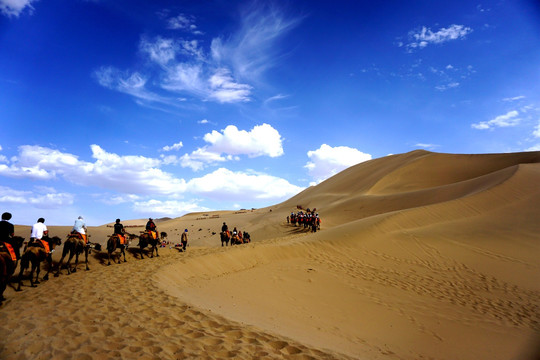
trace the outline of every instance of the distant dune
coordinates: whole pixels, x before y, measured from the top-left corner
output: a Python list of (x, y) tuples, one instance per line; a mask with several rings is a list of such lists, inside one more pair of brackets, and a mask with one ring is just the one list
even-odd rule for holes
[[(128, 263), (107, 267), (104, 252), (91, 255), (91, 271), (60, 276), (17, 294), (9, 287), (0, 312), (0, 327), (5, 335), (0, 344), (0, 358), (79, 358), (100, 359), (109, 357), (174, 359), (183, 358), (400, 359), (536, 359), (540, 354), (540, 152), (464, 155), (415, 151), (360, 163), (282, 203), (264, 209), (197, 213), (157, 222), (158, 230), (166, 232), (173, 243), (179, 242), (181, 233), (187, 228), (190, 245), (186, 253), (162, 247), (159, 258), (140, 260), (134, 250), (128, 253)], [(322, 220), (321, 231), (313, 233), (286, 223), (286, 216), (299, 208), (316, 208)], [(253, 243), (234, 247), (220, 247), (219, 234), (222, 223), (251, 233)], [(106, 225), (90, 229), (91, 240), (105, 244), (111, 230)], [(65, 228), (51, 228), (52, 234), (65, 235)], [(28, 227), (17, 227), (17, 234), (28, 235)], [(125, 224), (137, 224), (146, 220), (121, 221)], [(60, 249), (53, 256), (58, 261)]]

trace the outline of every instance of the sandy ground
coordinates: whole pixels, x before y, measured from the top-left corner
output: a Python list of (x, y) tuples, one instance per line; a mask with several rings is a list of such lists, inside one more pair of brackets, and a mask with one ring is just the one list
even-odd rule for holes
[[(0, 308), (0, 359), (124, 358), (193, 359), (253, 358), (328, 359), (538, 359), (540, 355), (539, 327), (540, 317), (540, 153), (469, 155), (439, 154), (417, 151), (362, 163), (282, 203), (265, 209), (188, 214), (184, 217), (157, 222), (158, 230), (167, 232), (169, 241), (179, 242), (181, 232), (188, 228), (190, 246), (186, 252), (161, 247), (160, 257), (140, 259), (133, 246), (125, 263), (106, 266), (106, 252), (92, 253), (89, 272), (80, 263), (77, 272), (68, 276), (66, 272), (31, 289), (26, 278), (22, 293), (8, 287), (5, 301)], [(285, 217), (298, 206), (317, 208), (323, 222), (320, 232), (312, 233), (286, 223)], [(221, 247), (218, 233), (223, 222), (251, 232), (253, 243), (234, 247)], [(91, 240), (105, 245), (110, 226), (90, 227)], [(145, 220), (123, 220), (130, 232), (139, 233)], [(70, 227), (53, 227), (50, 234), (64, 237)], [(29, 227), (16, 226), (17, 235), (28, 235)], [(60, 249), (53, 256), (58, 262)]]

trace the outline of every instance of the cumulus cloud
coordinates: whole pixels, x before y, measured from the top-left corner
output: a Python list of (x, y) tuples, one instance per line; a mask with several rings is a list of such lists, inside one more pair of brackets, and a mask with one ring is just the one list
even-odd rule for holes
[(16, 204), (31, 205), (34, 207), (44, 209), (52, 209), (59, 208), (73, 204), (74, 195), (69, 193), (59, 193), (51, 188), (38, 188), (34, 191), (23, 191), (4, 186), (0, 186), (0, 203), (9, 204)]
[(269, 175), (265, 174), (245, 172), (234, 172), (224, 168), (220, 168), (200, 178), (194, 178), (187, 183), (187, 191), (221, 200), (257, 200), (272, 199), (277, 201), (286, 199), (294, 195), (303, 190), (303, 188), (290, 184), (287, 180)]
[(0, 10), (5, 16), (10, 17), (17, 17), (27, 8), (31, 13), (34, 9), (32, 4), (38, 0), (0, 0)]
[(262, 156), (277, 157), (283, 155), (282, 138), (278, 131), (268, 124), (264, 124), (255, 126), (250, 131), (240, 130), (234, 125), (230, 125), (219, 132), (214, 130), (210, 133), (205, 134), (203, 138), (209, 145), (197, 149), (190, 154), (186, 154), (180, 158), (180, 163), (182, 167), (188, 167), (195, 171), (202, 170), (206, 165), (232, 160), (238, 160), (240, 155), (245, 155), (252, 158)]
[(471, 127), (475, 129), (483, 130), (492, 129), (496, 127), (510, 127), (518, 125), (521, 120), (518, 116), (520, 112), (513, 110), (503, 115), (500, 115), (491, 120), (472, 124)]
[(177, 143), (176, 143), (171, 146), (165, 146), (161, 149), (164, 151), (167, 151), (178, 150), (183, 147), (183, 143), (181, 141)]
[(83, 161), (74, 155), (45, 147), (25, 145), (19, 147), (19, 155), (15, 161), (8, 165), (0, 165), (0, 175), (17, 178), (52, 179), (60, 177), (75, 184), (87, 186), (95, 186), (108, 189), (113, 189), (121, 193), (142, 194), (170, 194), (185, 191), (185, 181), (159, 169), (162, 162), (158, 159), (154, 159), (141, 156), (122, 156), (107, 152), (97, 145), (91, 145), (92, 155), (94, 162)]
[[(450, 41), (464, 38), (473, 31), (471, 28), (466, 26), (453, 24), (446, 28), (442, 28), (434, 32), (430, 29), (424, 26), (418, 31), (411, 31), (409, 34), (409, 43), (405, 45), (409, 50), (416, 49), (420, 49), (424, 48), (430, 44), (441, 44)], [(402, 42), (399, 46), (403, 46)]]
[(264, 156), (277, 157), (283, 155), (282, 141), (281, 136), (278, 131), (268, 124), (264, 124), (255, 126), (249, 131), (243, 130), (239, 130), (236, 126), (232, 125), (227, 126), (222, 132), (213, 131), (204, 135), (204, 140), (210, 144), (208, 149), (212, 152), (229, 154), (234, 155), (247, 155), (250, 157)]
[(308, 151), (307, 155), (311, 159), (305, 166), (308, 170), (309, 173), (317, 183), (322, 181), (353, 165), (369, 160), (373, 157), (356, 149), (345, 146), (332, 147), (323, 143), (319, 149), (312, 151)]

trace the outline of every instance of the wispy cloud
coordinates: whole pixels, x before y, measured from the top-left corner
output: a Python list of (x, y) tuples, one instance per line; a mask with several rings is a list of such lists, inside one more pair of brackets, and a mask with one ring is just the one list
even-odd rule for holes
[(194, 16), (190, 15), (182, 14), (172, 17), (168, 18), (167, 22), (167, 26), (169, 29), (182, 30), (194, 34), (199, 35), (203, 34), (197, 27), (195, 23), (196, 20)]
[(18, 17), (27, 8), (31, 14), (34, 9), (31, 3), (34, 3), (38, 0), (0, 0), (0, 12), (8, 17)]
[(409, 43), (405, 44), (401, 41), (397, 46), (404, 46), (409, 50), (422, 49), (431, 44), (441, 44), (450, 41), (464, 38), (473, 31), (473, 29), (464, 25), (459, 25), (453, 24), (446, 28), (441, 28), (436, 31), (432, 31), (431, 29), (424, 26), (419, 30), (412, 31), (408, 33)]
[(511, 102), (523, 99), (526, 97), (522, 95), (519, 96), (503, 98), (502, 101), (509, 102)]
[[(186, 94), (201, 100), (222, 103), (234, 103), (252, 101), (253, 92), (261, 74), (277, 64), (279, 52), (275, 42), (294, 26), (299, 20), (286, 18), (277, 8), (257, 3), (241, 13), (239, 28), (236, 32), (215, 38), (208, 42), (204, 42), (198, 39), (191, 39), (157, 36), (152, 39), (142, 36), (139, 46), (140, 53), (147, 58), (149, 64), (155, 65), (153, 69), (121, 71), (109, 66), (103, 66), (93, 74), (101, 85), (112, 90), (119, 91), (149, 102), (158, 102), (171, 104), (179, 102), (171, 99), (184, 99)], [(167, 18), (168, 28), (182, 30), (194, 35), (202, 35), (198, 29), (193, 16), (182, 14), (169, 18), (166, 11), (160, 15)], [(206, 48), (202, 47), (205, 43), (211, 45)]]
[(503, 115), (500, 115), (491, 120), (472, 124), (471, 126), (472, 128), (481, 130), (492, 129), (496, 127), (510, 127), (518, 125), (521, 120), (518, 116), (519, 112), (515, 110), (512, 110)]

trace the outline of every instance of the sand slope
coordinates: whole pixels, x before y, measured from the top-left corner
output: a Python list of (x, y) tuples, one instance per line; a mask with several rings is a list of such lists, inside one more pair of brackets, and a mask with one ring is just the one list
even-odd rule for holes
[[(169, 240), (177, 242), (183, 229), (188, 229), (191, 245), (186, 254), (163, 248), (159, 258), (140, 260), (129, 254), (127, 263), (106, 267), (102, 253), (92, 257), (91, 271), (62, 276), (19, 293), (6, 291), (7, 300), (0, 309), (0, 327), (5, 337), (1, 340), (0, 358), (102, 358), (120, 356), (127, 358), (258, 358), (459, 359), (529, 359), (537, 351), (540, 316), (540, 152), (507, 154), (457, 155), (416, 151), (369, 161), (350, 168), (280, 204), (265, 209), (188, 214), (182, 218), (160, 221), (157, 229), (168, 232)], [(316, 208), (323, 219), (322, 231), (313, 234), (285, 223), (285, 217), (298, 206)], [(223, 222), (252, 233), (253, 244), (221, 249), (217, 233)], [(111, 229), (105, 226), (90, 228), (93, 240), (104, 244)], [(17, 231), (26, 236), (27, 228), (18, 226)], [(67, 229), (51, 229), (62, 234)]]

